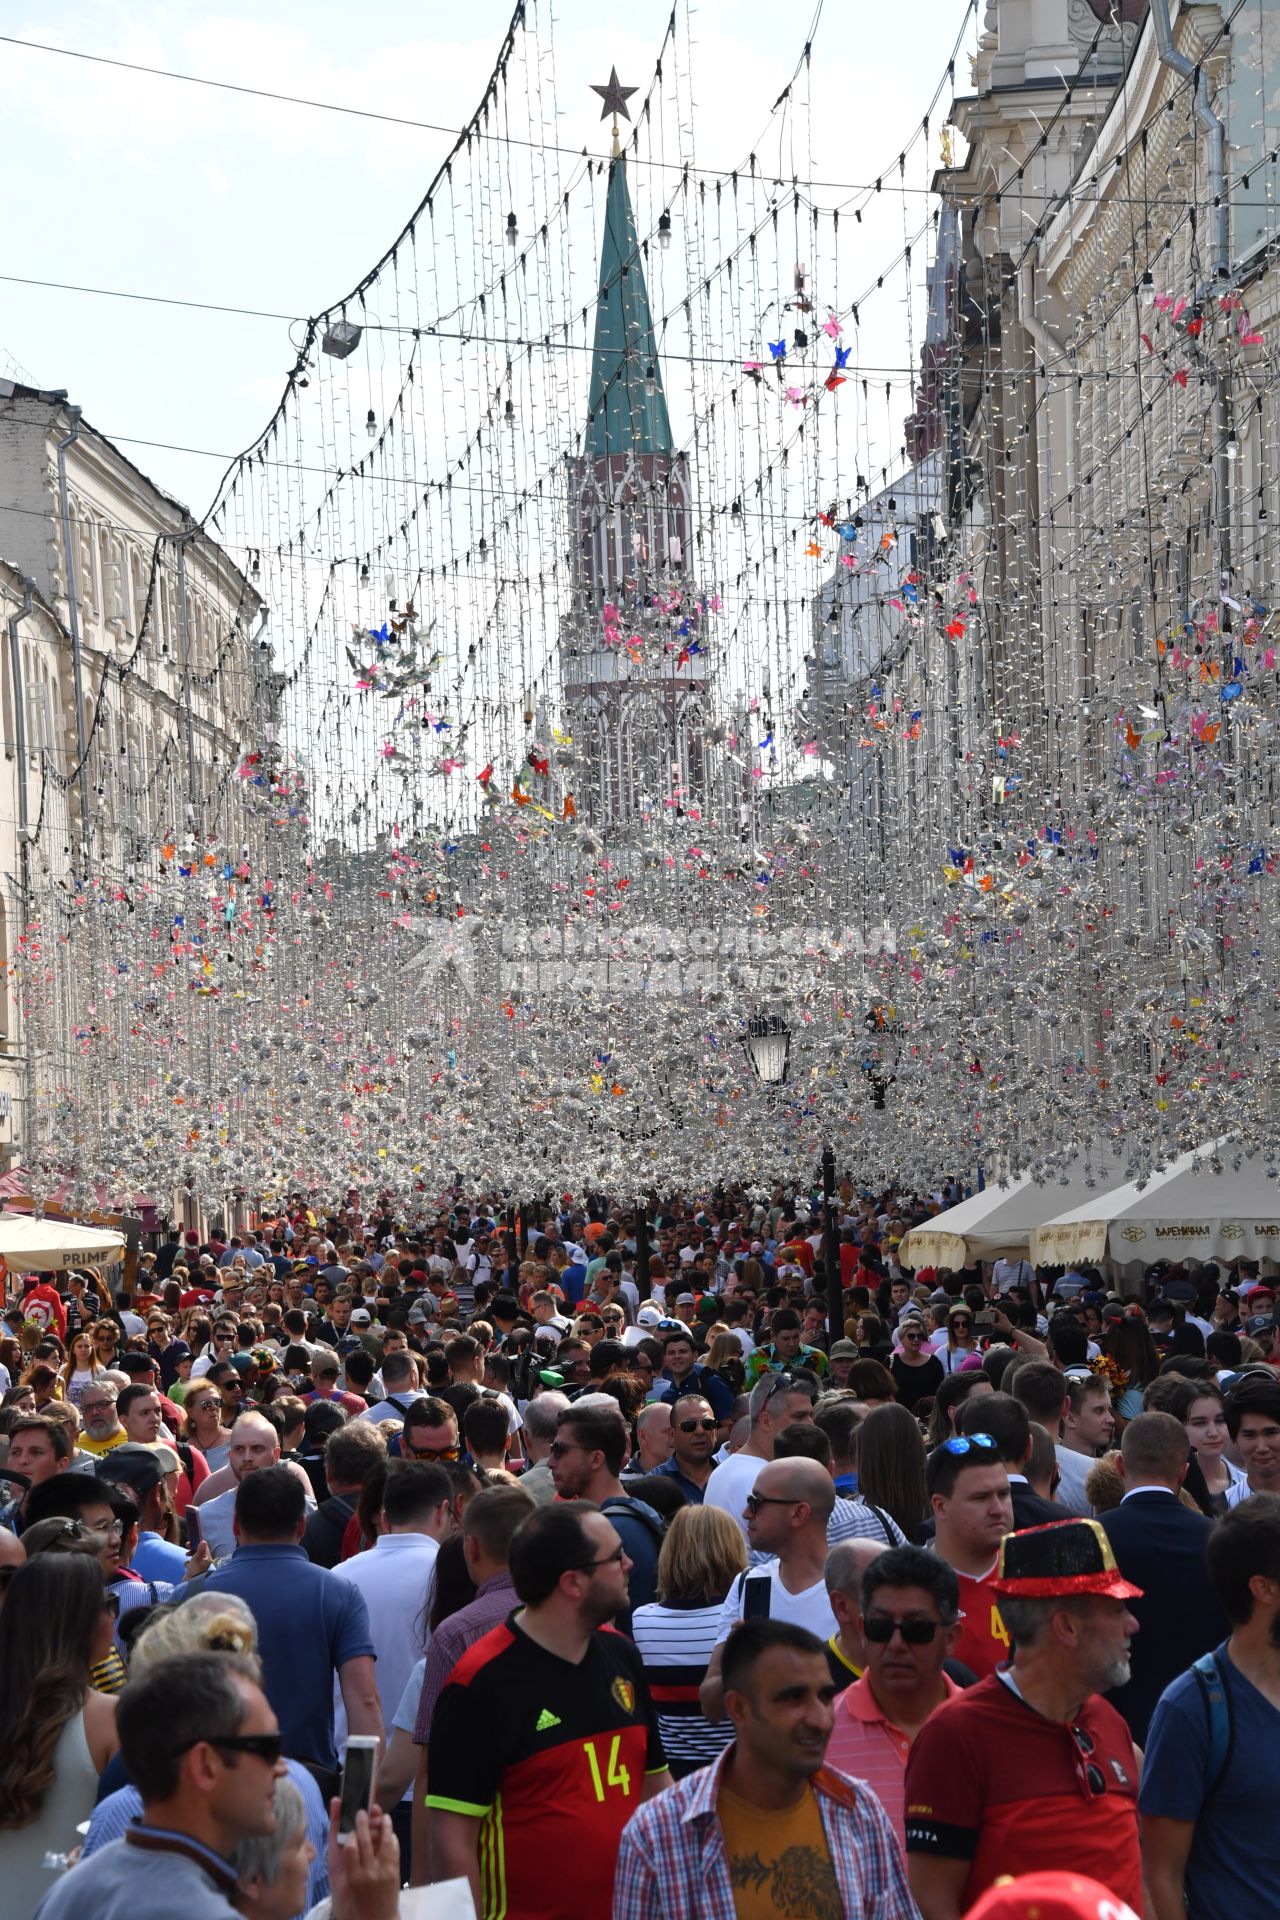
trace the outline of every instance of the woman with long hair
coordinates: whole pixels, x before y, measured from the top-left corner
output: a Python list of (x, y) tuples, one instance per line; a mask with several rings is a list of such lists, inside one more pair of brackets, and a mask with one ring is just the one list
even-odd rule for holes
[(703, 1359), (703, 1365), (725, 1382), (736, 1397), (745, 1391), (745, 1369), (741, 1343), (733, 1332), (727, 1330), (713, 1335)]
[(37, 1412), (43, 1412), (50, 1402), (62, 1400), (62, 1379), (56, 1367), (49, 1360), (37, 1359), (26, 1367), (21, 1377), (21, 1384), (29, 1386), (34, 1394)]
[(735, 1578), (747, 1568), (747, 1553), (740, 1526), (724, 1509), (705, 1505), (680, 1507), (669, 1522), (658, 1561), (656, 1602), (635, 1609), (631, 1632), (651, 1685), (662, 1689), (658, 1720), (672, 1776), (680, 1779), (718, 1757), (733, 1737), (732, 1723), (709, 1724), (702, 1714), (698, 1693), (718, 1637), (722, 1604)]
[(916, 1541), (926, 1514), (925, 1470), (925, 1448), (918, 1424), (907, 1408), (893, 1404), (873, 1407), (858, 1429), (858, 1497), (865, 1505), (882, 1509), (896, 1522), (910, 1543)]
[(946, 1320), (946, 1341), (934, 1350), (945, 1374), (951, 1374), (959, 1369), (963, 1361), (979, 1353), (973, 1309), (963, 1300), (955, 1303), (948, 1309)]
[(1160, 1356), (1153, 1342), (1145, 1317), (1140, 1308), (1131, 1305), (1118, 1315), (1109, 1313), (1105, 1318), (1106, 1331), (1102, 1343), (1102, 1355), (1127, 1375), (1126, 1383), (1113, 1394), (1113, 1406), (1119, 1422), (1126, 1423), (1142, 1411), (1143, 1390), (1160, 1372)]
[(99, 1776), (116, 1750), (115, 1701), (92, 1690), (89, 1671), (112, 1647), (114, 1613), (97, 1558), (78, 1553), (42, 1553), (14, 1571), (6, 1589), (0, 1623), (0, 1818), (5, 1913), (9, 1920), (30, 1920), (53, 1882), (43, 1863), (47, 1852), (66, 1853), (78, 1844), (77, 1826), (94, 1810)]
[(1189, 1379), (1179, 1383), (1164, 1402), (1165, 1409), (1182, 1422), (1204, 1483), (1205, 1493), (1200, 1502), (1212, 1518), (1227, 1511), (1230, 1489), (1248, 1478), (1244, 1471), (1223, 1456), (1229, 1440), (1222, 1392), (1215, 1380)]
[(105, 1369), (97, 1359), (92, 1338), (86, 1330), (70, 1336), (68, 1356), (61, 1373), (63, 1396), (69, 1403), (78, 1407), (81, 1394), (93, 1381), (101, 1376)]

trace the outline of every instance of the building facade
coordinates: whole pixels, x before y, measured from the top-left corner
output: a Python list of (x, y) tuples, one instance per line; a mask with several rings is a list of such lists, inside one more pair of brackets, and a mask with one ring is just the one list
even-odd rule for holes
[(273, 738), (279, 691), (260, 624), (262, 605), (250, 580), (196, 524), (187, 509), (163, 492), (59, 394), (0, 381), (0, 609), (7, 624), (0, 660), (4, 763), (0, 787), (0, 947), (5, 992), (0, 1019), (0, 1166), (11, 1167), (35, 1141), (45, 1095), (76, 1076), (76, 1026), (97, 998), (107, 953), (95, 930), (104, 903), (127, 911), (130, 890), (161, 878), (166, 849), (174, 859), (213, 847), (257, 856), (262, 833), (237, 772), (246, 754)]

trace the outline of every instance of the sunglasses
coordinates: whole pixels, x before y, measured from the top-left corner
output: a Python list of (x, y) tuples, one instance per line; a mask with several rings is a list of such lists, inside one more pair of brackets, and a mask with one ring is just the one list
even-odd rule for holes
[(692, 1433), (698, 1431), (714, 1432), (717, 1424), (713, 1418), (681, 1420), (678, 1424), (678, 1429), (684, 1433)]
[(906, 1645), (924, 1645), (930, 1643), (946, 1623), (924, 1619), (897, 1620), (889, 1615), (864, 1616), (862, 1627), (863, 1636), (869, 1643), (889, 1644), (896, 1630)]
[(621, 1564), (626, 1552), (625, 1547), (621, 1542), (616, 1550), (603, 1558), (582, 1563), (578, 1563), (572, 1570), (579, 1571), (591, 1571), (615, 1564)]
[(424, 1462), (443, 1462), (450, 1463), (457, 1462), (460, 1456), (460, 1447), (456, 1446), (441, 1448), (418, 1448), (408, 1447), (407, 1451), (413, 1459)]
[(754, 1517), (762, 1506), (768, 1504), (777, 1504), (792, 1507), (800, 1503), (793, 1499), (762, 1495), (752, 1490), (745, 1498), (745, 1507), (749, 1514)]
[(940, 1450), (952, 1455), (959, 1456), (966, 1454), (973, 1450), (996, 1450), (996, 1443), (990, 1434), (976, 1433), (970, 1436), (959, 1436), (950, 1438), (940, 1443)]
[(950, 1321), (951, 1326), (957, 1328), (968, 1328), (972, 1326), (972, 1321), (970, 1317), (966, 1316), (953, 1316)]
[(561, 1458), (568, 1453), (575, 1450), (582, 1450), (580, 1443), (557, 1440), (551, 1443), (549, 1450), (550, 1456), (555, 1459)]
[(283, 1734), (278, 1730), (274, 1733), (257, 1735), (204, 1737), (188, 1743), (177, 1751), (182, 1753), (199, 1744), (206, 1744), (222, 1752), (243, 1753), (262, 1760), (273, 1767), (283, 1757)]
[(1090, 1757), (1094, 1751), (1094, 1738), (1084, 1729), (1072, 1726), (1070, 1733), (1076, 1751), (1074, 1756), (1076, 1779), (1086, 1800), (1103, 1796), (1106, 1792), (1106, 1779), (1101, 1769)]
[(189, 1411), (194, 1412), (220, 1410), (222, 1403), (218, 1400), (202, 1400), (202, 1401), (187, 1402)]
[(118, 1595), (112, 1593), (104, 1595), (103, 1610), (113, 1622), (118, 1619), (120, 1610), (120, 1600)]

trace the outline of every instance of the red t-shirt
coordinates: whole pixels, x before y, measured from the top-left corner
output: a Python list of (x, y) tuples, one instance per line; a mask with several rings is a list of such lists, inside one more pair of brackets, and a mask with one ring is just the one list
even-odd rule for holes
[(993, 1674), (1010, 1658), (1010, 1637), (999, 1613), (999, 1597), (990, 1583), (997, 1576), (998, 1560), (982, 1577), (973, 1577), (958, 1571), (956, 1575), (960, 1587), (961, 1629), (952, 1657), (969, 1668), (981, 1679)]
[(992, 1676), (941, 1707), (925, 1723), (912, 1746), (905, 1776), (906, 1851), (971, 1863), (959, 1905), (966, 1911), (999, 1876), (1068, 1870), (1094, 1878), (1141, 1913), (1143, 1894), (1137, 1811), (1138, 1767), (1131, 1738), (1121, 1715), (1097, 1694), (1087, 1699), (1073, 1727), (1044, 1717), (1024, 1702), (1001, 1677)]

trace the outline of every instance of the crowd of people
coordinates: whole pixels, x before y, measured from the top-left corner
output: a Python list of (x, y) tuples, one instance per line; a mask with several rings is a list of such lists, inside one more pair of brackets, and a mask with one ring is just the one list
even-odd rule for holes
[[(172, 1232), (129, 1276), (29, 1275), (12, 1283), (0, 1340), (0, 1837), (11, 1920), (227, 1919), (398, 1920), (407, 1889), (465, 1880), (481, 1920), (1022, 1919), (1063, 1915), (1249, 1920), (1280, 1910), (1266, 1817), (1280, 1716), (1280, 1365), (1272, 1290), (1254, 1266), (1154, 1266), (1121, 1295), (1095, 1270), (1037, 1272), (1015, 1257), (961, 1272), (910, 1271), (898, 1258), (903, 1235), (944, 1201), (842, 1189), (833, 1242), (804, 1196), (655, 1201), (645, 1216), (602, 1200), (511, 1209), (459, 1196), (414, 1224), (386, 1204), (315, 1218), (303, 1203), (243, 1234)], [(342, 1753), (350, 1738), (377, 1743), (376, 1797), (340, 1834)]]

